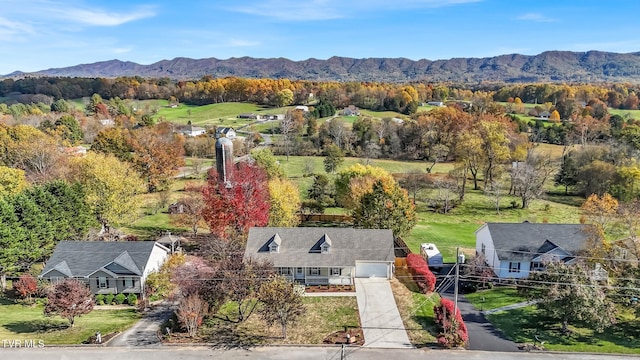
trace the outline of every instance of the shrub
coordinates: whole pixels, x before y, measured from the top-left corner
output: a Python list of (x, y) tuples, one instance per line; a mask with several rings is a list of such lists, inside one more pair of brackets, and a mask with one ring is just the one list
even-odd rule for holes
[(95, 301), (97, 305), (104, 305), (105, 303), (105, 296), (102, 294), (97, 294), (95, 297)]
[(24, 299), (30, 299), (32, 295), (36, 294), (38, 290), (37, 283), (36, 279), (32, 275), (28, 274), (24, 274), (20, 276), (19, 280), (12, 285), (19, 295)]
[(116, 304), (119, 305), (123, 304), (126, 298), (126, 296), (124, 294), (120, 293), (116, 295), (114, 299)]
[(130, 305), (136, 305), (138, 302), (138, 297), (134, 294), (129, 294), (127, 297), (127, 303)]
[(109, 305), (113, 304), (113, 303), (115, 296), (114, 294), (107, 294), (105, 297), (105, 304)]
[(416, 283), (423, 293), (429, 293), (435, 291), (436, 276), (429, 270), (428, 265), (422, 256), (413, 253), (407, 255), (407, 266), (411, 274), (413, 279)]
[(442, 298), (440, 300), (440, 304), (434, 307), (435, 321), (438, 331), (437, 340), (438, 344), (446, 348), (452, 348), (466, 345), (468, 341), (468, 332), (461, 315), (460, 311), (457, 311), (454, 317), (454, 302), (448, 299)]

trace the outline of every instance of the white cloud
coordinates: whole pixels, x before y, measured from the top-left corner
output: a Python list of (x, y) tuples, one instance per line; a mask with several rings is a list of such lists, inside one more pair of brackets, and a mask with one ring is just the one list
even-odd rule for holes
[(124, 47), (120, 48), (115, 48), (111, 51), (113, 51), (113, 53), (118, 54), (127, 53), (133, 50), (133, 48), (131, 47)]
[(516, 19), (519, 20), (538, 22), (555, 22), (558, 20), (553, 18), (547, 17), (542, 14), (538, 13), (527, 13), (517, 17)]
[(295, 0), (268, 0), (264, 1), (256, 1), (245, 6), (233, 6), (227, 10), (258, 16), (267, 17), (283, 21), (301, 21), (330, 20), (360, 16), (366, 12), (409, 9), (430, 8), (437, 8), (463, 4), (480, 2), (484, 0), (397, 0), (393, 1), (383, 0), (311, 0), (304, 1)]
[(79, 24), (83, 24), (93, 26), (114, 26), (121, 25), (125, 23), (141, 19), (155, 16), (155, 12), (153, 8), (149, 7), (140, 7), (128, 12), (114, 12), (103, 10), (93, 10), (80, 8), (64, 9), (51, 9), (52, 14), (60, 19), (71, 21)]

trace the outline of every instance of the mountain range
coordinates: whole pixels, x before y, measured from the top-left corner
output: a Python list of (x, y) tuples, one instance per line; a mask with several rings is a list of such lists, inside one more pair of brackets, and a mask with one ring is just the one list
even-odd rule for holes
[(548, 51), (537, 55), (527, 55), (513, 54), (482, 58), (457, 58), (433, 61), (424, 59), (416, 61), (404, 58), (352, 58), (335, 56), (325, 60), (313, 59), (294, 61), (283, 58), (260, 58), (244, 57), (221, 60), (216, 58), (194, 59), (181, 57), (145, 65), (127, 61), (113, 60), (45, 70), (29, 73), (15, 72), (5, 76), (15, 78), (27, 76), (92, 77), (111, 78), (125, 76), (139, 76), (147, 78), (170, 78), (176, 80), (198, 79), (204, 76), (221, 77), (234, 76), (248, 78), (286, 78), (294, 80), (406, 82), (414, 81), (451, 82), (472, 84), (482, 82), (520, 83), (543, 82), (577, 82), (588, 83), (611, 82), (640, 82), (640, 52), (626, 54), (596, 51), (582, 52)]

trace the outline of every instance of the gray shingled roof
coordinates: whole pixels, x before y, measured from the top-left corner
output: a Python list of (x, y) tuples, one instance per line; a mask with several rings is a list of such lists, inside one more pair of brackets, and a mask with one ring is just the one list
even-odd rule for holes
[(41, 273), (41, 276), (54, 269), (62, 272), (71, 277), (85, 277), (103, 267), (109, 266), (110, 271), (118, 273), (127, 273), (142, 275), (156, 242), (150, 241), (116, 242), (82, 241), (61, 241), (56, 247)]
[(561, 224), (529, 223), (526, 222), (522, 223), (486, 223), (493, 240), (494, 245), (500, 260), (515, 261), (530, 261), (541, 253), (545, 253), (553, 249), (557, 246), (563, 249), (567, 252), (575, 255), (579, 252), (585, 250), (590, 236), (589, 229), (591, 225), (577, 224)]
[[(382, 261), (394, 261), (394, 244), (392, 231), (384, 229), (323, 228), (319, 227), (277, 228), (269, 227), (254, 227), (250, 229), (244, 256), (246, 258), (251, 257), (255, 259), (269, 259), (275, 267), (326, 267), (355, 266), (356, 260)], [(279, 253), (269, 253), (269, 244), (274, 240), (276, 233), (280, 238)], [(320, 245), (325, 242), (325, 236), (330, 239), (330, 249), (328, 254), (321, 254)]]

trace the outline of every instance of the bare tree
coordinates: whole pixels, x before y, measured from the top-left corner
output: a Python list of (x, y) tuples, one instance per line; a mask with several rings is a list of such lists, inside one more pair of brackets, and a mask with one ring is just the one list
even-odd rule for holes
[(289, 158), (289, 151), (290, 137), (292, 133), (296, 127), (296, 122), (293, 116), (293, 112), (289, 111), (285, 116), (285, 118), (281, 121), (280, 126), (280, 131), (282, 135), (285, 148), (285, 151), (287, 162)]
[(500, 203), (508, 191), (506, 187), (506, 179), (502, 176), (500, 177), (495, 177), (485, 185), (484, 192), (494, 205), (496, 209), (496, 214), (500, 214)]
[(282, 276), (273, 276), (260, 287), (259, 298), (263, 305), (260, 311), (261, 317), (270, 325), (277, 323), (281, 326), (282, 332), (282, 337), (286, 338), (288, 325), (295, 322), (305, 311), (301, 292), (297, 290), (295, 285)]
[(414, 205), (416, 203), (417, 193), (427, 187), (430, 182), (429, 175), (428, 175), (417, 169), (412, 169), (407, 173), (399, 180), (399, 184), (412, 196)]
[(544, 185), (554, 171), (554, 167), (551, 158), (547, 155), (538, 154), (529, 150), (525, 161), (516, 163), (510, 171), (511, 175), (514, 194), (520, 197), (522, 201), (522, 207), (527, 209), (532, 201), (541, 197), (544, 193)]
[(208, 303), (201, 298), (198, 294), (191, 294), (180, 300), (176, 314), (179, 322), (185, 327), (188, 333), (189, 337), (194, 337), (202, 321), (208, 310)]
[(433, 189), (431, 192), (429, 201), (431, 205), (436, 211), (440, 211), (445, 214), (449, 212), (455, 205), (455, 201), (459, 198), (459, 188), (457, 183), (454, 179), (448, 178), (439, 178), (433, 181)]
[(332, 118), (328, 125), (328, 134), (332, 137), (333, 141), (339, 148), (343, 149), (343, 140), (345, 139), (347, 132), (344, 122), (340, 119), (336, 118)]

